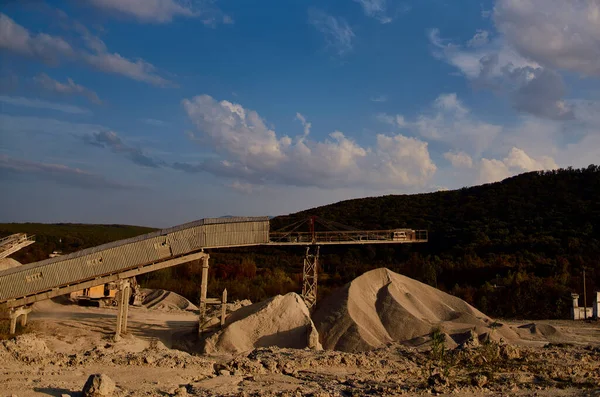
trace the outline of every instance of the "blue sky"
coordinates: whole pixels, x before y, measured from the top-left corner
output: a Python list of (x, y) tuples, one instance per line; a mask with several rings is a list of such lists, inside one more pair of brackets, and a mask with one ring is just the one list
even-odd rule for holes
[(571, 166), (581, 167), (600, 162), (600, 3), (596, 0), (496, 0), (474, 1), (423, 0), (417, 1), (369, 0), (239, 2), (228, 0), (87, 0), (63, 1), (4, 2), (0, 12), (0, 182), (4, 185), (0, 221), (126, 223), (165, 227), (199, 218), (228, 215), (278, 215), (354, 197), (438, 191), (496, 181), (522, 172)]

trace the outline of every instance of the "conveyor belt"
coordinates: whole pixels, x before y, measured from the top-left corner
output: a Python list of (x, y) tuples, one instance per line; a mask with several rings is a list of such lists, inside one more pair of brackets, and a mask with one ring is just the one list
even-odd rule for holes
[(15, 307), (56, 296), (82, 286), (89, 287), (103, 284), (108, 281), (149, 271), (164, 267), (173, 266), (200, 257), (191, 255), (204, 249), (269, 244), (269, 217), (236, 217), (234, 218), (221, 218), (205, 219), (127, 239), (117, 241), (65, 255), (5, 270), (0, 272), (0, 307)]

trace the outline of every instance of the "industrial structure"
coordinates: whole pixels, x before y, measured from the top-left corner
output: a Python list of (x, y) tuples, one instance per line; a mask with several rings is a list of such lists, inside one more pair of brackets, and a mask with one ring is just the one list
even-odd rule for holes
[[(117, 326), (117, 334), (127, 330), (127, 313), (131, 288), (130, 278), (146, 273), (196, 260), (202, 260), (202, 279), (200, 289), (199, 323), (201, 331), (205, 320), (207, 303), (220, 303), (226, 299), (207, 299), (209, 256), (204, 250), (233, 247), (276, 245), (308, 246), (304, 264), (303, 296), (310, 308), (316, 301), (317, 292), (318, 250), (320, 245), (402, 243), (427, 242), (427, 232), (408, 229), (400, 229), (381, 231), (363, 231), (341, 230), (315, 231), (317, 220), (313, 217), (277, 232), (270, 233), (269, 217), (232, 217), (205, 219), (63, 255), (5, 270), (0, 272), (0, 310), (8, 310), (11, 321), (11, 333), (15, 331), (17, 319), (21, 316), (21, 324), (26, 324), (31, 305), (35, 302), (115, 282), (119, 291), (116, 297), (119, 307)], [(302, 224), (308, 224), (311, 229), (307, 232), (299, 231)]]
[(24, 233), (16, 233), (18, 234), (13, 234), (4, 238), (0, 239), (0, 258), (6, 258), (16, 252), (23, 248), (27, 247), (35, 242), (34, 236), (29, 236)]

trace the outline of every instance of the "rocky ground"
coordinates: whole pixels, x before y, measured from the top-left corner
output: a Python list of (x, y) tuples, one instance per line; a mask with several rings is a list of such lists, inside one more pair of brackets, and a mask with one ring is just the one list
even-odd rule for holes
[[(538, 322), (535, 331), (529, 326), (520, 329), (528, 332), (529, 342), (527, 346), (515, 346), (492, 342), (481, 343), (472, 339), (454, 349), (445, 349), (443, 342), (431, 341), (417, 349), (394, 343), (379, 349), (363, 353), (264, 348), (236, 355), (202, 356), (173, 348), (177, 347), (193, 352), (196, 317), (193, 313), (162, 313), (141, 308), (132, 308), (130, 314), (130, 333), (117, 342), (111, 335), (114, 326), (115, 310), (111, 308), (85, 308), (66, 305), (46, 304), (36, 310), (32, 317), (30, 332), (0, 343), (0, 396), (79, 395), (90, 374), (103, 373), (116, 383), (115, 396), (337, 396), (455, 395), (468, 396), (493, 395), (540, 396), (600, 396), (600, 323)], [(554, 330), (552, 343), (543, 335), (544, 325), (551, 325)], [(526, 322), (510, 322), (505, 325), (517, 328)]]

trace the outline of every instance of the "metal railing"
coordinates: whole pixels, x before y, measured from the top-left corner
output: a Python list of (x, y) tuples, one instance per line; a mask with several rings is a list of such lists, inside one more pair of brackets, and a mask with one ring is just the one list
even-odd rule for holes
[(273, 244), (289, 245), (324, 244), (343, 244), (356, 243), (360, 244), (371, 243), (407, 243), (428, 242), (428, 234), (427, 230), (398, 229), (393, 230), (359, 231), (332, 231), (309, 233), (311, 232), (276, 232), (270, 233), (270, 239)]

